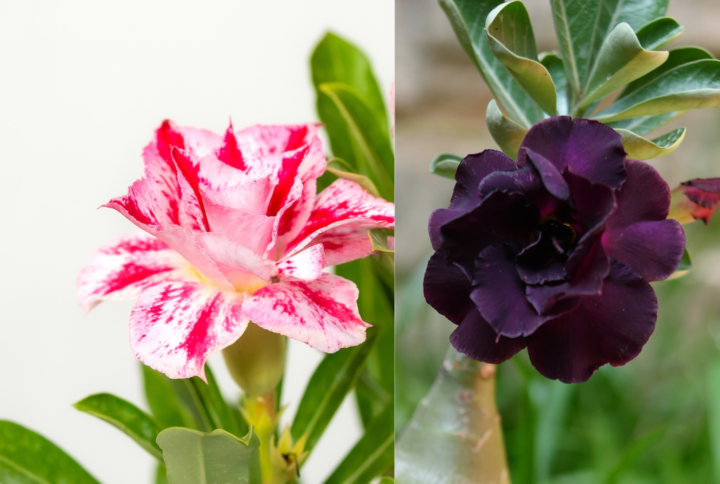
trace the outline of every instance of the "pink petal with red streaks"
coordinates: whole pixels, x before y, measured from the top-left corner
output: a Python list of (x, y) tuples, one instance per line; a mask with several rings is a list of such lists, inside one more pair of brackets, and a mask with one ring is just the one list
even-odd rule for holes
[(356, 183), (348, 180), (338, 179), (318, 195), (312, 212), (305, 226), (289, 246), (289, 252), (293, 254), (307, 246), (317, 237), (327, 231), (341, 227), (368, 228), (394, 228), (394, 205), (382, 199), (374, 197)]
[(322, 245), (315, 245), (289, 258), (277, 263), (277, 268), (279, 272), (279, 276), (283, 279), (291, 278), (300, 280), (309, 281), (315, 280), (321, 276), (323, 268), (327, 266), (324, 250)]
[(265, 281), (269, 282), (277, 273), (274, 262), (262, 258), (255, 252), (249, 248), (234, 241), (225, 235), (216, 233), (203, 233), (194, 235), (198, 243), (237, 290), (250, 292), (255, 289)]
[(242, 312), (260, 327), (292, 338), (324, 352), (332, 353), (342, 348), (358, 345), (365, 340), (365, 331), (369, 325), (361, 320), (357, 307), (358, 288), (353, 282), (325, 272), (321, 277), (311, 282), (297, 281), (281, 282), (264, 287), (245, 300)]
[(249, 321), (242, 313), (243, 294), (219, 289), (207, 284), (186, 282), (171, 282), (154, 286), (142, 292), (130, 315), (130, 342), (135, 355), (145, 364), (173, 378), (187, 378), (197, 376), (205, 380), (204, 365), (207, 358), (236, 341), (244, 332)]
[[(319, 245), (323, 245), (328, 266), (338, 265), (369, 256), (373, 250), (367, 228), (344, 227), (340, 227), (324, 232), (312, 240), (312, 246)], [(388, 244), (391, 238), (389, 236)]]
[(185, 259), (157, 238), (143, 232), (139, 232), (119, 238), (104, 246), (94, 254), (79, 274), (77, 281), (80, 304), (87, 312), (100, 302), (108, 300), (116, 301), (136, 298), (143, 289), (162, 282), (171, 281), (197, 281), (197, 273)]

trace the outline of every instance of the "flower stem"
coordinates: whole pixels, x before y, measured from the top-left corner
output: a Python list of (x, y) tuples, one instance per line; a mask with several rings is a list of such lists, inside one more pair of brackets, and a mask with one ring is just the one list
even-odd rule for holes
[(435, 383), (418, 407), (396, 446), (396, 479), (399, 484), (442, 482), (461, 482), (469, 484), (510, 484), (500, 419), (495, 400), (495, 365), (477, 362), (457, 352), (451, 347), (446, 355)]

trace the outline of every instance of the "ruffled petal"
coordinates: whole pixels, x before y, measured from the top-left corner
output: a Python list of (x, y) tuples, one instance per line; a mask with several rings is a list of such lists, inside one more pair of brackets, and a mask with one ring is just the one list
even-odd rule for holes
[(187, 378), (197, 376), (205, 380), (204, 365), (207, 358), (236, 341), (246, 329), (249, 319), (242, 314), (243, 293), (224, 291), (208, 284), (184, 282), (171, 282), (154, 286), (142, 292), (130, 315), (130, 342), (135, 355), (145, 364), (173, 378)]
[(684, 230), (676, 220), (666, 220), (670, 202), (670, 194), (669, 187), (652, 166), (640, 161), (629, 160), (626, 164), (628, 176), (627, 181), (617, 196), (617, 208), (608, 220), (607, 227), (602, 238), (603, 247), (609, 256), (619, 260), (650, 281), (666, 279), (674, 272), (681, 260), (685, 246)]
[(323, 352), (332, 353), (342, 348), (358, 345), (365, 340), (365, 331), (370, 325), (361, 320), (357, 307), (358, 290), (354, 283), (337, 276), (325, 273), (321, 277), (310, 282), (300, 281), (289, 281), (272, 284), (261, 289), (245, 300), (243, 307), (243, 313), (259, 326), (270, 331), (278, 333), (302, 342)]
[(512, 255), (502, 248), (494, 246), (489, 246), (481, 252), (476, 260), (476, 269), (473, 282), (473, 290), (470, 297), (477, 307), (481, 314), (497, 334), (512, 338), (530, 335), (549, 318), (539, 315), (526, 299), (525, 294), (525, 287), (518, 274)]
[(274, 262), (263, 258), (255, 252), (241, 244), (234, 241), (225, 235), (216, 233), (202, 233), (195, 235), (196, 241), (215, 263), (219, 269), (232, 284), (235, 289), (239, 291), (251, 292), (269, 282), (277, 273)]
[[(317, 245), (322, 245), (324, 249), (327, 267), (341, 264), (369, 256), (373, 251), (367, 228), (340, 227), (324, 232), (312, 240), (311, 248)], [(388, 243), (390, 243), (390, 237), (388, 237)]]
[(531, 127), (522, 142), (519, 150), (517, 164), (522, 167), (527, 163), (527, 149), (534, 151), (554, 164), (558, 172), (562, 173), (567, 166), (572, 173), (585, 177), (593, 183), (603, 183), (615, 189), (620, 188), (625, 179), (624, 163), (626, 156), (620, 137), (612, 128), (596, 121), (584, 119), (574, 119), (567, 116), (559, 116), (546, 119)]
[(198, 281), (198, 273), (182, 256), (158, 239), (143, 232), (137, 232), (117, 239), (104, 246), (94, 254), (79, 274), (77, 281), (80, 304), (86, 312), (102, 301), (111, 300), (117, 301), (136, 298), (142, 290), (159, 283), (169, 281)]
[(494, 364), (499, 364), (509, 359), (527, 346), (527, 339), (522, 337), (516, 338), (510, 338), (499, 336), (494, 330), (482, 317), (477, 309), (473, 309), (466, 316), (451, 335), (450, 342), (456, 350), (478, 361)]
[(374, 197), (356, 183), (345, 179), (338, 179), (318, 195), (308, 221), (301, 231), (289, 245), (286, 253), (290, 256), (306, 247), (317, 237), (323, 233), (340, 227), (367, 228), (394, 228), (394, 205), (380, 198)]
[(454, 323), (459, 324), (471, 310), (474, 310), (475, 306), (470, 297), (472, 290), (471, 282), (462, 270), (452, 263), (447, 262), (441, 254), (435, 253), (429, 260), (423, 283), (425, 299), (436, 311)]
[(528, 147), (526, 149), (527, 159), (533, 164), (539, 175), (546, 189), (553, 195), (559, 199), (566, 200), (570, 197), (570, 188), (558, 169), (552, 162), (540, 154), (533, 151)]
[(454, 189), (449, 208), (451, 209), (466, 210), (474, 207), (479, 203), (481, 199), (478, 193), (478, 188), (483, 179), (493, 172), (516, 170), (517, 167), (514, 161), (502, 152), (494, 150), (485, 150), (483, 152), (466, 156), (459, 165), (455, 177), (457, 182)]
[(293, 256), (277, 263), (277, 267), (281, 280), (290, 279), (309, 281), (315, 280), (323, 274), (322, 270), (327, 264), (323, 244), (312, 246), (305, 250), (300, 252)]
[(600, 366), (609, 363), (614, 366), (623, 365), (637, 356), (654, 330), (657, 314), (657, 300), (651, 286), (636, 273), (619, 263), (614, 263), (600, 295), (583, 297), (577, 309), (543, 325), (534, 335), (528, 346), (531, 362), (540, 373), (549, 378), (571, 383), (586, 381)]

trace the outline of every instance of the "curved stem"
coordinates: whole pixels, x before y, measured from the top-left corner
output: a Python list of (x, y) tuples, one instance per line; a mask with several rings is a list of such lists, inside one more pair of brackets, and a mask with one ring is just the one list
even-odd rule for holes
[(451, 347), (446, 355), (438, 376), (430, 391), (419, 405), (396, 447), (396, 479), (399, 484), (443, 482), (461, 482), (471, 484), (510, 484), (510, 479), (499, 416), (495, 400), (495, 365), (477, 362), (457, 352)]

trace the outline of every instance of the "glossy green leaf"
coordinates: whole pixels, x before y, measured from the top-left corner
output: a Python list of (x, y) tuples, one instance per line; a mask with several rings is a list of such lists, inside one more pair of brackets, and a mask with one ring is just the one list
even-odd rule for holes
[(375, 185), (368, 177), (347, 171), (342, 170), (328, 166), (326, 169), (326, 171), (331, 173), (338, 178), (345, 179), (355, 182), (374, 196), (380, 197), (379, 191)]
[(653, 131), (659, 128), (684, 114), (684, 112), (673, 112), (664, 114), (638, 117), (607, 123), (611, 127), (615, 129), (624, 129), (635, 133), (639, 135), (644, 135)]
[(521, 1), (517, 0), (499, 5), (491, 11), (486, 20), (485, 29), (490, 47), (496, 58), (506, 67), (508, 71), (528, 95), (546, 112), (552, 115), (556, 115), (556, 89), (550, 74), (546, 68), (538, 61), (537, 50), (533, 30), (527, 10)]
[(503, 152), (513, 159), (517, 157), (518, 150), (527, 130), (503, 115), (496, 103), (495, 100), (491, 100), (486, 111), (486, 122), (491, 135)]
[(291, 432), (295, 442), (307, 433), (306, 451), (311, 451), (317, 442), (347, 394), (354, 386), (363, 364), (373, 348), (377, 332), (370, 329), (367, 333), (367, 338), (365, 342), (357, 346), (340, 350), (333, 354), (327, 354), (316, 369), (307, 385), (291, 427)]
[(668, 155), (676, 150), (684, 139), (687, 128), (681, 127), (654, 139), (649, 140), (628, 130), (620, 129), (615, 129), (622, 137), (622, 142), (628, 157), (633, 159), (646, 160)]
[(565, 115), (569, 114), (570, 105), (569, 88), (566, 74), (562, 59), (556, 54), (552, 52), (546, 52), (539, 55), (540, 61), (550, 74), (554, 83), (556, 88), (557, 106), (557, 111), (558, 115)]
[(655, 50), (664, 47), (676, 39), (682, 34), (684, 27), (678, 23), (675, 19), (668, 17), (661, 17), (646, 24), (637, 31), (637, 37), (643, 47), (648, 50)]
[(162, 461), (162, 451), (155, 441), (161, 429), (154, 419), (131, 403), (111, 394), (101, 393), (87, 397), (73, 405), (76, 409), (94, 416), (114, 426), (130, 437), (153, 456)]
[(701, 60), (692, 63), (683, 65), (668, 72), (629, 95), (620, 99), (612, 105), (593, 117), (601, 122), (608, 122), (636, 117), (720, 106), (720, 60)]
[(604, 40), (609, 33), (623, 21), (636, 30), (657, 18), (665, 16), (670, 0), (551, 0), (555, 27), (572, 95), (571, 104), (575, 104), (578, 100), (596, 60)]
[(239, 437), (241, 436), (241, 426), (236, 418), (236, 414), (230, 409), (228, 404), (224, 399), (215, 380), (214, 375), (207, 364), (205, 368), (207, 383), (196, 377), (187, 380), (188, 384), (197, 396), (205, 414), (208, 418), (213, 430), (220, 429), (225, 430)]
[(692, 260), (687, 248), (685, 248), (681, 261), (676, 270), (667, 280), (671, 280), (680, 278), (686, 275), (693, 269)]
[(625, 97), (641, 88), (667, 72), (680, 66), (686, 64), (700, 60), (709, 59), (713, 58), (712, 54), (705, 50), (697, 47), (683, 47), (669, 51), (668, 59), (659, 67), (651, 72), (629, 84), (620, 95), (618, 99)]
[(392, 402), (386, 405), (384, 410), (368, 427), (364, 435), (352, 449), (324, 483), (327, 484), (364, 484), (369, 482), (384, 470), (393, 464), (394, 456), (394, 427), (393, 423), (394, 415), (394, 406)]
[(145, 365), (141, 365), (143, 374), (143, 379), (146, 399), (153, 417), (161, 428), (177, 427), (184, 427), (195, 428), (195, 423), (190, 412), (177, 395), (174, 390), (170, 379), (163, 374)]
[(478, 69), (498, 101), (516, 122), (528, 128), (542, 119), (542, 113), (539, 107), (513, 78), (508, 71), (496, 57), (491, 50), (484, 30), (486, 18), (495, 7), (502, 4), (503, 0), (439, 0), (440, 4), (447, 16), (456, 34), (461, 45)]
[[(383, 198), (392, 201), (394, 197), (394, 154), (389, 134), (377, 121), (377, 117), (369, 106), (355, 90), (347, 85), (339, 83), (326, 83), (319, 86), (319, 91), (330, 98), (340, 113), (349, 133), (352, 154), (351, 159), (356, 160), (355, 167), (358, 173), (367, 176), (374, 182)], [(342, 157), (346, 162), (349, 158)]]
[(579, 104), (578, 111), (581, 115), (594, 101), (598, 100), (645, 75), (663, 64), (668, 59), (668, 52), (660, 52), (644, 49), (630, 26), (626, 23), (621, 23), (609, 33), (598, 54), (597, 61), (588, 79), (587, 85)]
[(446, 153), (442, 153), (435, 157), (431, 163), (429, 169), (430, 173), (454, 180), (455, 178), (455, 174), (459, 165), (462, 160), (462, 158), (458, 156)]
[(261, 484), (259, 449), (260, 441), (252, 430), (241, 439), (223, 430), (216, 430), (211, 433), (204, 433), (191, 429), (171, 428), (162, 431), (156, 440), (162, 449), (163, 457), (167, 467), (167, 476), (170, 484)]
[(22, 426), (10, 421), (0, 420), (0, 483), (7, 484), (99, 484), (99, 482), (59, 447), (40, 435)]

